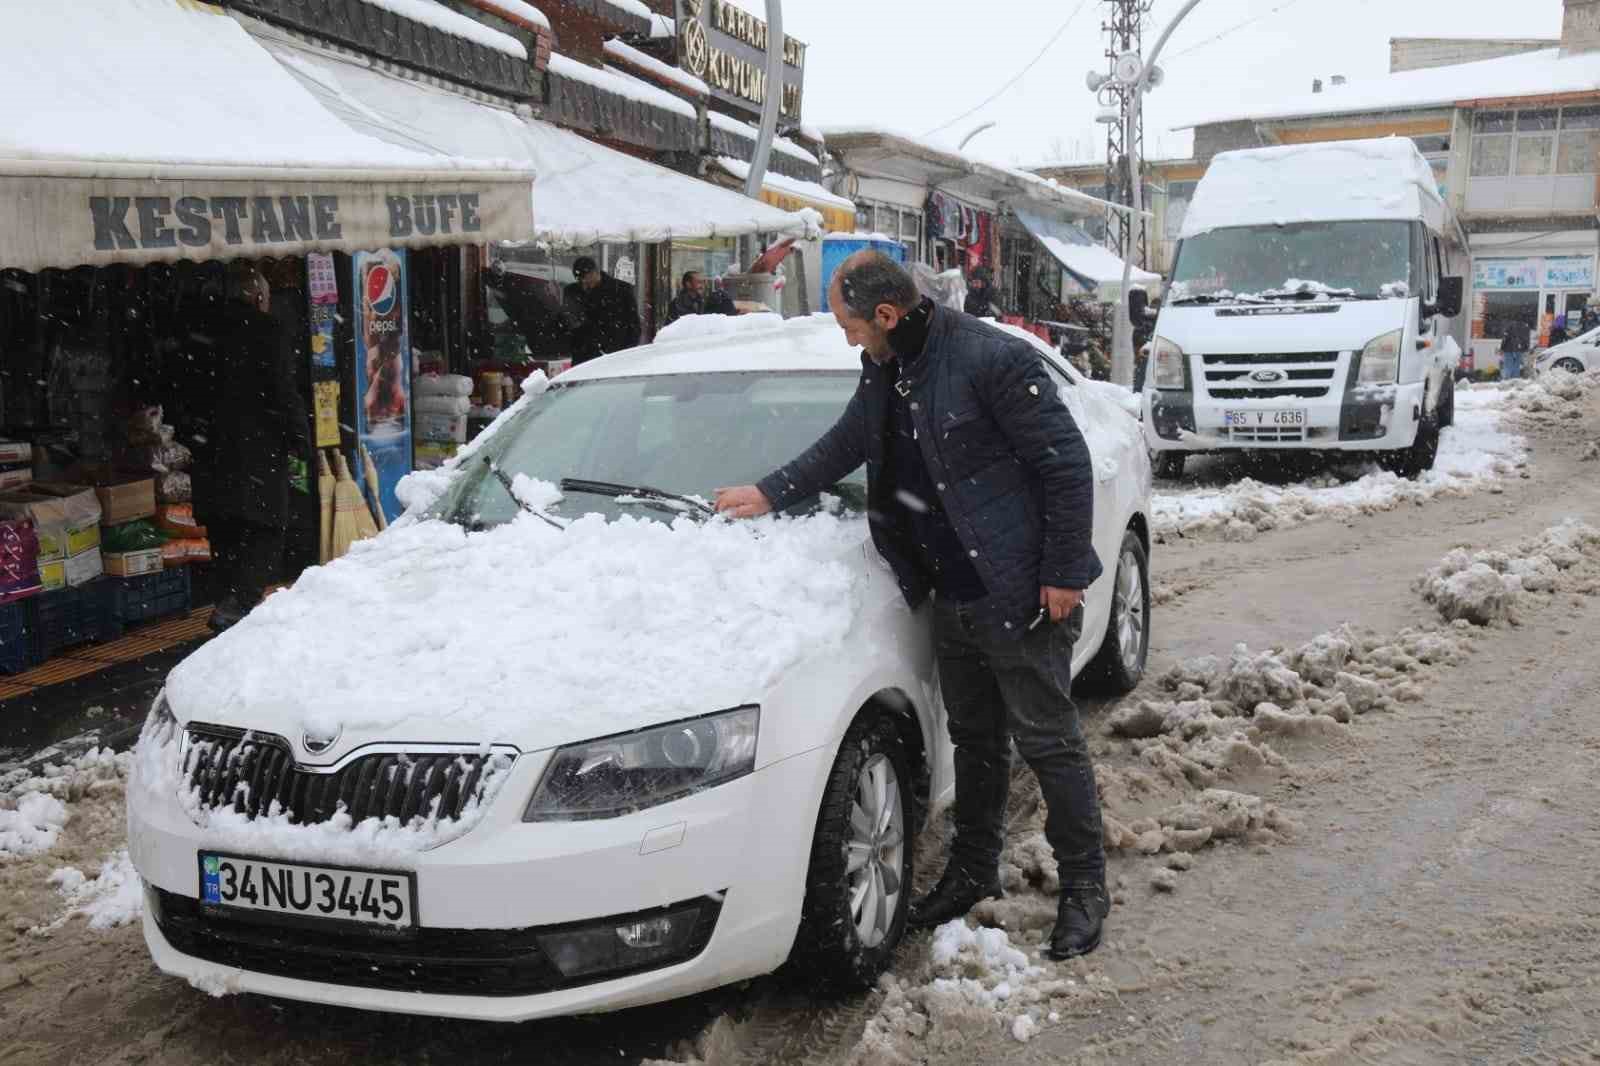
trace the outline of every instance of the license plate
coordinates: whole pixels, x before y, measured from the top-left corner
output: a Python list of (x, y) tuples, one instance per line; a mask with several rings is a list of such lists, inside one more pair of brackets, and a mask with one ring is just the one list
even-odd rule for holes
[(408, 929), (414, 924), (415, 900), (414, 874), (406, 872), (361, 870), (278, 862), (200, 851), (200, 903), (297, 917), (333, 919)]
[(1306, 409), (1277, 409), (1273, 410), (1224, 410), (1224, 425), (1230, 428), (1304, 428), (1308, 423), (1308, 413)]

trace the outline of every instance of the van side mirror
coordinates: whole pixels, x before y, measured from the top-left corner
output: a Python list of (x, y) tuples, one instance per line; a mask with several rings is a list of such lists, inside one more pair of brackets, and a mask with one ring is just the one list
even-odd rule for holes
[(1148, 308), (1149, 298), (1147, 291), (1141, 288), (1131, 288), (1128, 294), (1128, 308), (1131, 321), (1138, 323), (1143, 319)]
[(1462, 312), (1464, 281), (1463, 276), (1444, 276), (1439, 279), (1438, 297), (1434, 309), (1434, 313), (1452, 318)]

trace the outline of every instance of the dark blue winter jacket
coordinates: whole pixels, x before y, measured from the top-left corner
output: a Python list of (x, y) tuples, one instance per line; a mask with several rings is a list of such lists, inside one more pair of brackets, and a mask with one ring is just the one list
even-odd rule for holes
[[(1092, 544), (1094, 477), (1088, 447), (1032, 345), (960, 312), (940, 306), (935, 309), (924, 352), (909, 383), (912, 414), (923, 456), (944, 508), (990, 594), (977, 609), (985, 620), (1019, 635), (1038, 613), (1040, 585), (1084, 590), (1103, 570)], [(915, 609), (927, 596), (930, 584), (886, 516), (894, 512), (884, 444), (892, 375), (863, 356), (863, 373), (857, 389), (839, 421), (804, 454), (761, 481), (758, 486), (778, 511), (831, 487), (865, 461), (867, 467), (870, 527), (875, 545), (892, 568), (908, 603)]]

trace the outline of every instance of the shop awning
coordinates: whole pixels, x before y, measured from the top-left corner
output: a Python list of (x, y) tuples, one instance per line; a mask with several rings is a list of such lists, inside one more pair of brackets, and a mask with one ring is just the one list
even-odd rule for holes
[[(530, 172), (526, 165), (407, 150), (355, 132), (335, 117), (231, 18), (194, 0), (73, 0), (71, 4), (9, 5), (0, 46), (0, 96), (13, 102), (0, 126), (0, 266), (33, 270), (91, 264), (303, 254), (307, 251), (471, 243), (519, 237), (531, 227)], [(160, 42), (154, 51), (136, 42)]]
[(442, 89), (399, 79), (343, 59), (263, 34), (263, 40), (289, 71), (353, 129), (402, 148), (443, 155), (497, 153), (534, 169), (537, 207), (532, 224), (514, 239), (568, 247), (602, 243), (656, 242), (676, 238), (724, 237), (760, 233), (776, 236), (813, 236), (821, 229), (815, 215), (782, 210), (595, 143), (576, 134)]
[[(828, 232), (853, 232), (856, 228), (856, 207), (853, 201), (833, 193), (819, 184), (769, 172), (764, 176), (760, 193), (762, 201), (785, 210), (795, 211), (808, 208), (819, 212), (823, 219), (823, 228)], [(748, 179), (750, 163), (731, 157), (719, 157), (716, 161), (719, 168), (742, 184)]]
[[(1123, 277), (1124, 261), (1094, 240), (1077, 225), (1047, 216), (1026, 208), (1018, 207), (1014, 209), (1018, 220), (1078, 283), (1104, 301), (1116, 301)], [(1142, 286), (1154, 293), (1161, 284), (1161, 276), (1133, 266), (1129, 283)]]

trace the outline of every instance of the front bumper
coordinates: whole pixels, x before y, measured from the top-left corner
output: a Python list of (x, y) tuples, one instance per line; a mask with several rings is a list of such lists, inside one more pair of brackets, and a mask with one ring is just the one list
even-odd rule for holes
[[(1147, 444), (1152, 451), (1293, 450), (1381, 451), (1408, 448), (1414, 440), (1424, 396), (1424, 383), (1361, 387), (1350, 394), (1315, 399), (1253, 400), (1219, 400), (1187, 392), (1146, 390), (1143, 426)], [(1306, 424), (1296, 433), (1242, 431), (1226, 426), (1224, 411), (1270, 411), (1294, 408), (1306, 410)]]
[[(331, 932), (208, 919), (191, 903), (199, 894), (197, 851), (219, 846), (180, 809), (175, 796), (162, 797), (130, 780), (129, 851), (146, 885), (145, 939), (159, 968), (208, 990), (222, 989), (381, 1011), (503, 1021), (618, 1009), (681, 996), (770, 972), (786, 959), (797, 931), (819, 794), (832, 761), (818, 749), (683, 800), (611, 820), (523, 824), (520, 811), (546, 760), (524, 755), (480, 824), (456, 840), (389, 864), (416, 872), (418, 935), (408, 944), (347, 944)], [(695, 953), (680, 962), (622, 976), (566, 979), (538, 947), (538, 935), (558, 928), (650, 911), (688, 902), (702, 903), (707, 920)], [(292, 861), (359, 866), (385, 865), (331, 851)]]

